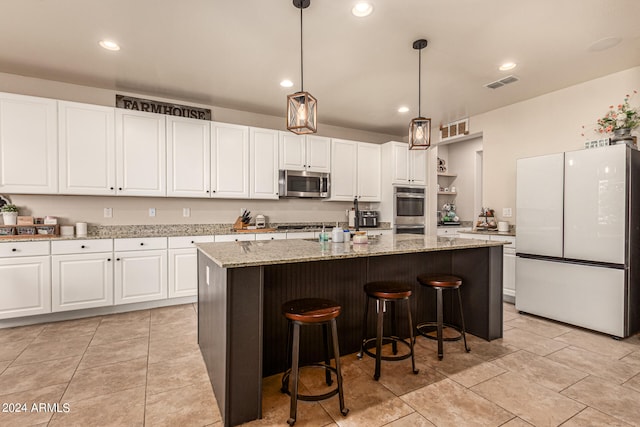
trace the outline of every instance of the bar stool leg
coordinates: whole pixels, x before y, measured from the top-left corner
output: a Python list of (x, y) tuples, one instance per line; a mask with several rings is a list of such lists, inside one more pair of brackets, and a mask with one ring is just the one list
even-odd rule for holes
[(376, 361), (374, 377), (376, 381), (380, 379), (381, 361), (382, 344), (383, 330), (383, 310), (384, 304), (381, 300), (377, 300), (377, 306), (378, 310), (377, 317), (377, 324), (376, 347)]
[(362, 332), (362, 337), (360, 351), (357, 355), (357, 356), (361, 360), (364, 354), (364, 344), (367, 337), (367, 325), (368, 315), (369, 301), (369, 297), (365, 295), (365, 301), (364, 314)]
[(420, 369), (416, 369), (415, 363), (414, 352), (414, 338), (412, 321), (410, 301), (407, 297), (406, 302), (409, 327), (410, 340), (409, 342), (410, 346), (412, 366), (412, 370), (414, 374), (418, 374)]
[(470, 348), (467, 345), (465, 330), (466, 330), (465, 326), (463, 310), (462, 305), (460, 288), (458, 286), (457, 290), (459, 306), (461, 319), (462, 327), (462, 335), (466, 352), (470, 352)]
[[(396, 301), (389, 301), (389, 312), (391, 320), (391, 337), (398, 337), (397, 333), (396, 310)], [(397, 342), (394, 340), (392, 340), (392, 351), (395, 356), (398, 352), (397, 347)], [(387, 302), (383, 302), (383, 308), (385, 303)]]
[(437, 330), (438, 352), (438, 356), (439, 360), (443, 360), (443, 297), (441, 288), (436, 288), (437, 298)]
[[(323, 332), (324, 352), (324, 360), (326, 365), (330, 366), (329, 349), (330, 344), (328, 334), (328, 325), (323, 323), (322, 328)], [(331, 371), (325, 369), (325, 381), (328, 386), (332, 385)]]
[(338, 391), (340, 407), (340, 411), (343, 416), (347, 416), (349, 409), (345, 407), (344, 403), (343, 384), (342, 376), (341, 372), (340, 355), (336, 320), (332, 319), (331, 321), (333, 348), (334, 355), (336, 367), (336, 374), (338, 386)]
[(292, 369), (293, 381), (291, 395), (290, 418), (286, 421), (291, 427), (296, 423), (297, 410), (298, 387), (299, 375), (299, 352), (300, 330), (300, 325), (294, 322), (293, 327), (293, 337), (292, 360)]
[[(283, 371), (284, 372), (291, 368), (291, 364), (292, 362), (291, 358), (292, 352), (292, 322), (287, 321), (287, 332), (286, 355), (286, 364)], [(289, 386), (289, 376), (283, 376), (281, 391), (283, 393), (287, 393)]]

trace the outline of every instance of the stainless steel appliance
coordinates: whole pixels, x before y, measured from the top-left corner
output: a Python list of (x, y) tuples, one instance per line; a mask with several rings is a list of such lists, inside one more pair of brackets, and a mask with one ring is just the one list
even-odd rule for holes
[(330, 184), (329, 174), (316, 172), (289, 170), (279, 170), (279, 197), (317, 198), (325, 198), (329, 196)]
[(359, 217), (359, 226), (364, 228), (369, 227), (378, 227), (378, 211), (361, 210)]
[(425, 208), (426, 204), (425, 191), (424, 187), (406, 187), (395, 186), (393, 203), (394, 205), (394, 226), (395, 234), (425, 234)]
[(640, 268), (640, 216), (635, 212), (640, 196), (640, 152), (621, 144), (591, 149), (567, 152), (517, 160), (516, 199), (517, 215), (516, 308), (521, 311), (598, 331), (618, 337), (626, 337), (640, 330), (640, 281), (638, 275)]

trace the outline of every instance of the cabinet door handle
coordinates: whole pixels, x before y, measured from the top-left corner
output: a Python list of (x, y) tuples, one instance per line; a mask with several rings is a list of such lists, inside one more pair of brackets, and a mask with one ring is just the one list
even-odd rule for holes
[(210, 191), (208, 190), (206, 190), (206, 193), (210, 193)]
[(83, 250), (86, 246), (85, 245), (81, 245), (81, 247)]
[(107, 261), (110, 262), (111, 262), (111, 258), (108, 258)]
[(110, 190), (114, 190), (114, 187), (110, 187)]
[(12, 252), (16, 252), (18, 250), (16, 248), (12, 248)]
[(216, 193), (216, 190), (211, 191), (214, 193)]
[(118, 187), (118, 190), (121, 191), (122, 191), (122, 187)]
[(120, 258), (116, 258), (116, 261), (120, 261)]
[(192, 240), (191, 243), (192, 244), (196, 243)]
[(145, 244), (142, 242), (141, 241), (140, 246), (143, 246)]

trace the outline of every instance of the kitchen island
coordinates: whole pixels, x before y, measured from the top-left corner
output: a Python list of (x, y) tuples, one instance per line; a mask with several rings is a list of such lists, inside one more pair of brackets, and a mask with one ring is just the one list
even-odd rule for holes
[[(502, 242), (494, 242), (419, 235), (393, 235), (370, 240), (368, 244), (336, 243), (299, 240), (281, 240), (198, 244), (199, 287), (198, 296), (198, 340), (225, 426), (233, 426), (261, 417), (262, 377), (285, 371), (287, 323), (280, 311), (281, 304), (291, 299), (313, 297), (333, 299), (342, 305), (342, 313), (337, 320), (341, 355), (359, 351), (365, 297), (362, 289), (366, 282), (381, 280), (402, 280), (413, 285), (412, 311), (415, 323), (435, 319), (435, 294), (416, 283), (417, 274), (455, 274), (463, 279), (463, 303), (467, 332), (488, 340), (502, 337)], [(319, 346), (323, 340), (305, 335), (301, 344), (301, 360), (309, 362), (323, 354)], [(453, 309), (453, 300), (445, 300), (445, 319), (455, 323), (459, 314)], [(399, 325), (406, 324), (399, 318)]]

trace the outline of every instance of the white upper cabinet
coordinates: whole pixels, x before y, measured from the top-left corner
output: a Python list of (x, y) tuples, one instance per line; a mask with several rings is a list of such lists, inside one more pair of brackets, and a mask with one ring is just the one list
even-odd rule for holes
[(249, 179), (248, 175), (249, 159), (249, 128), (244, 126), (212, 122), (211, 179), (211, 185), (212, 197), (225, 198), (249, 198)]
[(408, 150), (408, 144), (401, 142), (390, 142), (391, 160), (391, 178), (393, 184), (403, 184), (426, 185), (427, 175), (426, 171), (427, 167), (427, 150)]
[(306, 170), (314, 172), (330, 172), (330, 168), (331, 138), (314, 135), (296, 135), (292, 133), (280, 131), (279, 154), (279, 168), (289, 170)]
[(369, 202), (378, 202), (381, 198), (381, 146), (376, 144), (364, 143), (359, 142), (357, 148), (357, 196), (360, 201)]
[(357, 142), (337, 139), (333, 139), (331, 150), (331, 180), (330, 199), (337, 201), (352, 201), (356, 197), (357, 185), (357, 159), (358, 147)]
[(0, 93), (0, 193), (47, 194), (54, 194), (58, 192), (57, 127), (56, 113), (57, 105), (57, 100), (19, 95)]
[(210, 144), (211, 125), (209, 121), (199, 120), (179, 117), (167, 116), (167, 195), (175, 197), (210, 197)]
[(331, 150), (331, 200), (351, 201), (355, 198), (368, 202), (380, 201), (381, 197), (381, 146), (374, 144), (343, 140), (333, 138)]
[(58, 101), (59, 186), (60, 194), (106, 195), (116, 195), (115, 160), (115, 137), (114, 126), (115, 108), (63, 101)]
[(166, 134), (165, 115), (120, 109), (116, 109), (116, 140), (117, 194), (135, 196), (166, 196)]
[(249, 129), (250, 152), (250, 166), (249, 170), (250, 180), (250, 198), (255, 199), (278, 199), (278, 131), (268, 129), (252, 128)]

